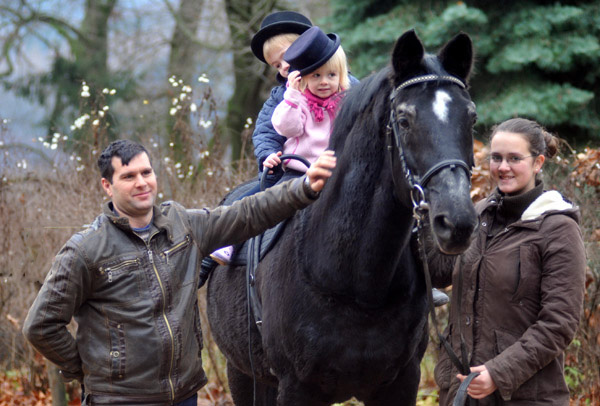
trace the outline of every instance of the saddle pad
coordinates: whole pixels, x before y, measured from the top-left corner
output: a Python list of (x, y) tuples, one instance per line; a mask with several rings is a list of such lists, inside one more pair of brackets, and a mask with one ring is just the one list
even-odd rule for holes
[[(270, 251), (277, 241), (287, 222), (286, 219), (274, 227), (267, 230), (263, 233), (259, 250), (259, 261)], [(229, 264), (237, 266), (242, 265), (247, 265), (248, 249), (249, 241), (245, 241), (244, 243), (236, 245), (234, 248), (234, 253)]]
[[(248, 195), (248, 192), (254, 189), (258, 190), (259, 184), (259, 178), (256, 177), (235, 187), (232, 191), (223, 198), (221, 205), (230, 205), (244, 196)], [(261, 244), (259, 251), (259, 260), (261, 260), (272, 247), (283, 230), (287, 221), (286, 220), (269, 229), (262, 234)], [(230, 265), (247, 265), (248, 241), (245, 242), (234, 247), (234, 253), (230, 261)]]

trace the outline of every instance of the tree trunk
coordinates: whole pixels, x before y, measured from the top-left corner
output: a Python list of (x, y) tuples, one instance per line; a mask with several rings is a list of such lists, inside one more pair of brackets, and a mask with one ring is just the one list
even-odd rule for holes
[[(169, 78), (173, 76), (187, 85), (192, 85), (196, 68), (196, 56), (199, 52), (199, 46), (194, 40), (199, 24), (204, 2), (200, 0), (181, 0), (179, 9), (174, 16), (176, 22), (171, 41), (170, 54), (167, 73)], [(184, 111), (176, 117), (167, 113), (167, 132), (169, 140), (174, 146), (175, 159), (180, 162), (184, 158), (187, 162), (191, 161), (191, 157), (184, 157), (187, 143), (186, 138), (191, 132), (189, 111)], [(167, 90), (177, 89), (169, 95), (169, 101), (174, 97), (178, 97), (181, 86)], [(172, 107), (169, 103), (168, 110)]]
[(108, 21), (116, 4), (117, 0), (87, 0), (85, 7), (85, 15), (80, 30), (85, 40), (73, 43), (72, 50), (79, 67), (83, 79), (99, 88), (105, 86), (108, 78)]
[[(60, 121), (68, 107), (77, 106), (80, 102), (79, 96), (82, 82), (86, 82), (90, 89), (84, 109), (88, 112), (99, 107), (99, 101), (98, 96), (104, 87), (109, 87), (110, 77), (108, 66), (108, 21), (116, 4), (117, 0), (87, 0), (85, 6), (84, 17), (79, 30), (79, 35), (65, 36), (70, 45), (73, 59), (69, 60), (59, 57), (55, 62), (52, 73), (52, 80), (57, 89), (56, 102), (49, 125), (49, 135), (61, 128)], [(91, 135), (91, 139), (83, 139), (84, 143), (96, 147), (103, 141), (98, 139), (98, 133)], [(112, 115), (108, 115), (106, 119), (109, 123), (109, 131), (113, 131)], [(75, 137), (89, 136), (90, 132), (82, 132)]]
[[(257, 10), (253, 2), (246, 0), (224, 0), (231, 34), (231, 45), (233, 49), (235, 90), (228, 104), (227, 116), (225, 120), (224, 133), (230, 141), (232, 161), (234, 161), (252, 154), (251, 132), (244, 133), (247, 118), (255, 119), (262, 105), (259, 96), (263, 82), (258, 70), (255, 57), (250, 51), (249, 44), (251, 37), (260, 27), (261, 19), (256, 16), (263, 16), (269, 13), (275, 5), (275, 1), (268, 1), (261, 4), (261, 10)], [(245, 140), (241, 139), (243, 134), (248, 136)]]

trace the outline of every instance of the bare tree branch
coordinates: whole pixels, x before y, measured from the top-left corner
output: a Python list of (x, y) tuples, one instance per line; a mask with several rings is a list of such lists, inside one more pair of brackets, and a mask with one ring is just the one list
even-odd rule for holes
[(5, 150), (14, 150), (19, 149), (24, 150), (30, 153), (33, 153), (39, 156), (45, 162), (52, 166), (54, 162), (41, 149), (22, 142), (12, 142), (10, 143), (5, 143), (0, 146), (0, 150), (4, 149)]
[(24, 12), (5, 5), (0, 5), (0, 14), (6, 15), (12, 22), (14, 28), (2, 45), (2, 55), (6, 61), (7, 67), (5, 70), (0, 72), (0, 77), (6, 77), (10, 75), (14, 72), (14, 64), (10, 53), (13, 48), (15, 42), (19, 39), (21, 29), (33, 23), (41, 23), (49, 25), (51, 27), (72, 46), (74, 41), (78, 40), (86, 43), (90, 40), (84, 36), (80, 30), (63, 19), (33, 10), (29, 4), (22, 0), (21, 4), (27, 11)]
[(21, 26), (31, 23), (40, 22), (50, 25), (63, 37), (68, 40), (72, 40), (72, 37), (68, 35), (70, 33), (74, 34), (80, 41), (86, 41), (87, 39), (78, 28), (72, 25), (68, 22), (64, 20), (48, 14), (38, 12), (28, 7), (30, 14), (26, 16), (19, 11), (7, 6), (0, 5), (0, 12), (5, 12), (10, 14), (17, 19), (16, 23)]

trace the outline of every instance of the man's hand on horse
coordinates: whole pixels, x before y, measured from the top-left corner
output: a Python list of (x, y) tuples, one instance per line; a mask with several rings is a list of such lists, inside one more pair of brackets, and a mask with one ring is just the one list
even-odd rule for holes
[(309, 180), (309, 185), (314, 192), (320, 192), (323, 188), (328, 178), (332, 176), (332, 171), (336, 165), (336, 159), (334, 151), (326, 150), (319, 157), (309, 168), (306, 173)]
[[(472, 372), (480, 372), (480, 375), (473, 379), (469, 385), (467, 389), (467, 393), (471, 398), (476, 399), (481, 399), (486, 397), (494, 392), (497, 388), (497, 387), (484, 364), (479, 366), (471, 367), (470, 370)], [(465, 375), (458, 374), (457, 377), (461, 382), (466, 379)]]

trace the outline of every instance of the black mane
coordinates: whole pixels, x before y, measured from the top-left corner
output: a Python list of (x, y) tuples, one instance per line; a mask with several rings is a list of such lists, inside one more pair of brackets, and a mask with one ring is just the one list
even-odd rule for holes
[(336, 151), (343, 149), (346, 140), (353, 127), (357, 126), (360, 128), (369, 129), (369, 133), (374, 128), (378, 127), (373, 125), (375, 118), (385, 118), (389, 104), (387, 96), (386, 98), (377, 97), (382, 94), (388, 95), (391, 90), (390, 76), (392, 71), (390, 66), (361, 80), (361, 82), (353, 86), (347, 91), (341, 104), (340, 109), (336, 117), (334, 128), (330, 141), (330, 148)]

